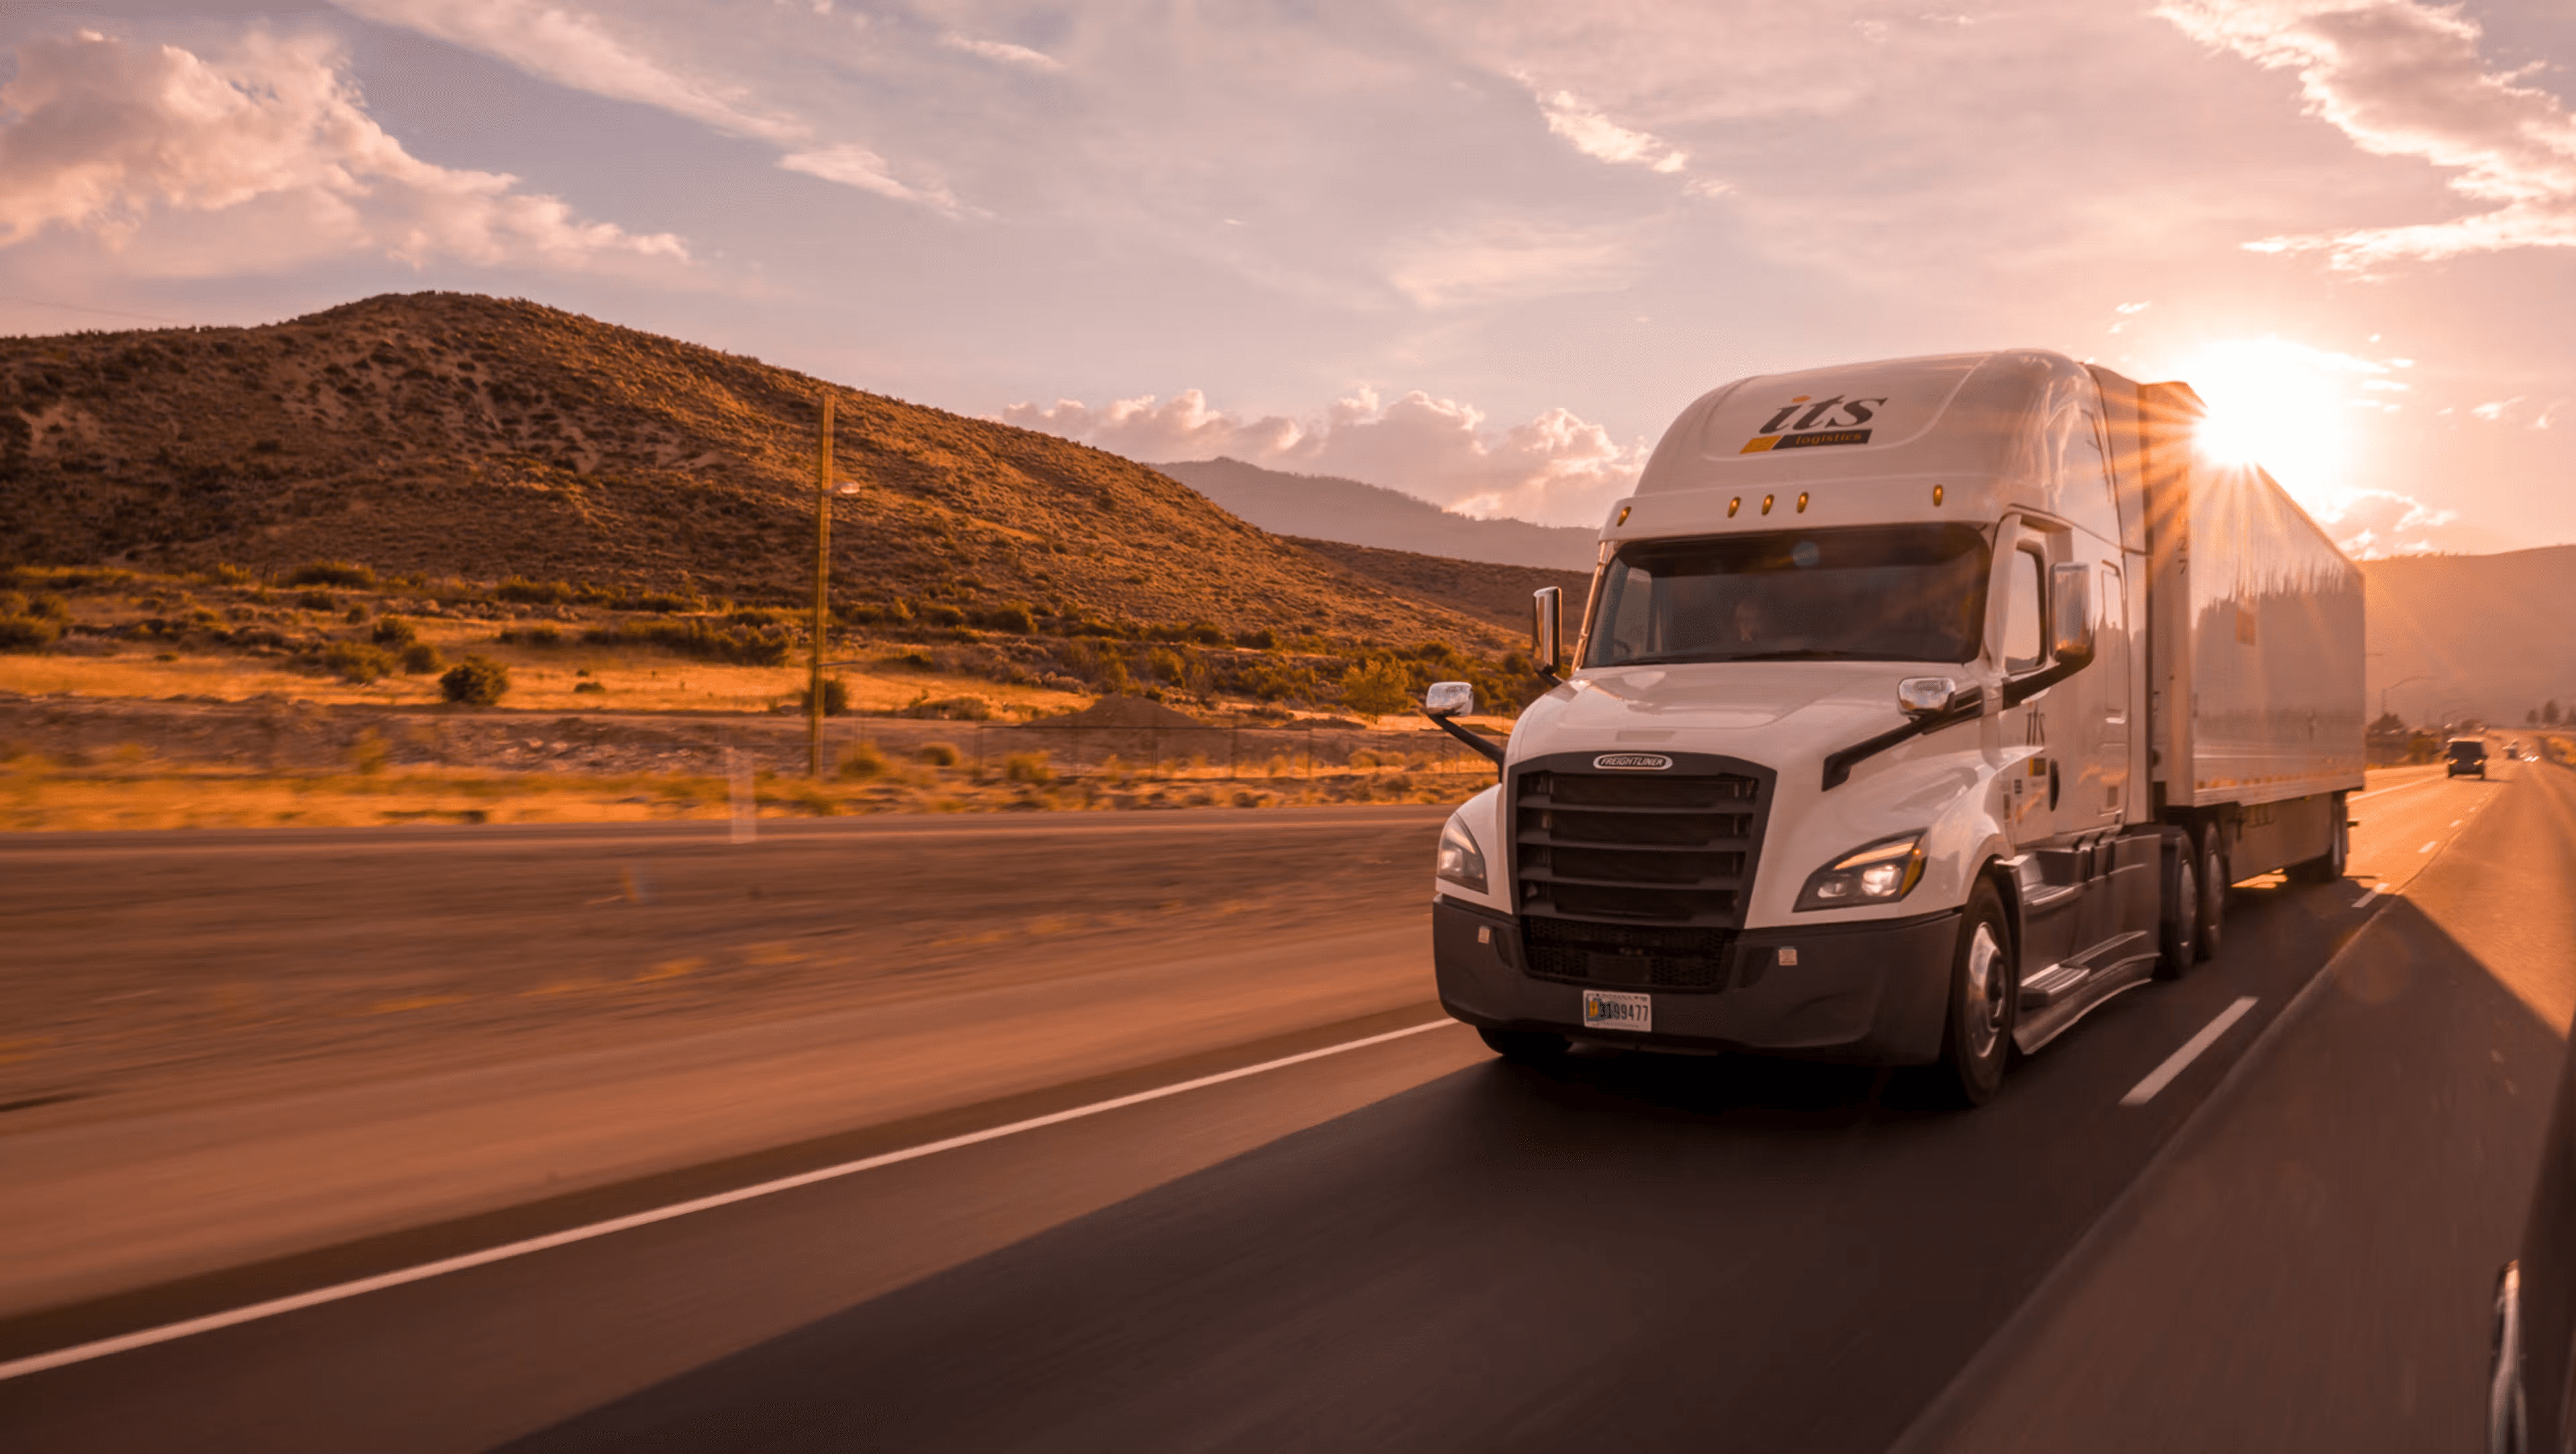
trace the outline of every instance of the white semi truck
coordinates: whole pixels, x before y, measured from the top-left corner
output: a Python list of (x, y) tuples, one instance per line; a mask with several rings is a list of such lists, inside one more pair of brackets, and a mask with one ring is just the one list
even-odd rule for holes
[(1632, 495), (1611, 508), (1571, 662), (1561, 649), (1556, 592), (1537, 593), (1535, 657), (1553, 682), (1499, 748), (1451, 720), (1473, 706), (1465, 683), (1435, 685), (1425, 710), (1499, 763), (1501, 780), (1455, 812), (1437, 850), (1434, 949), (1441, 1002), (1506, 1057), (1545, 1058), (1579, 1040), (1922, 1065), (1970, 1105), (1995, 1095), (2012, 1051), (2033, 1052), (2114, 995), (2207, 957), (2219, 942), (2228, 885), (2274, 869), (2318, 881), (2343, 874), (2348, 794), (2364, 782), (2363, 591), (2360, 573), (2265, 472), (2206, 460), (2194, 448), (2203, 403), (2182, 383), (2142, 384), (2043, 350), (1909, 359), (1743, 379), (1693, 402), (1664, 435)]

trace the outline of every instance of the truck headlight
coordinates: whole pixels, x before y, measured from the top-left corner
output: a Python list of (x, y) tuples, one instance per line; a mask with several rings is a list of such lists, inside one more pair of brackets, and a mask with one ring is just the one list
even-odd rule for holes
[(1457, 816), (1453, 815), (1444, 827), (1438, 845), (1435, 877), (1480, 893), (1487, 890), (1487, 871), (1484, 857), (1473, 836)]
[(1924, 862), (1920, 832), (1875, 843), (1853, 851), (1811, 875), (1793, 907), (1800, 911), (1849, 907), (1901, 900), (1921, 879)]

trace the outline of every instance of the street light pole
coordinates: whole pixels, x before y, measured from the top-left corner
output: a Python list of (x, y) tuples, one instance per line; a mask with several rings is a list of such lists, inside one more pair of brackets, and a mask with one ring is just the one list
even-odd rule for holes
[(809, 658), (809, 776), (819, 779), (823, 776), (822, 747), (825, 709), (823, 668), (829, 565), (830, 511), (832, 492), (834, 397), (827, 391), (821, 402), (820, 428), (816, 460), (817, 524), (813, 611)]
[(2394, 688), (2406, 685), (2415, 681), (2431, 679), (2431, 674), (2418, 674), (2390, 684), (2382, 685), (2382, 717), (2388, 716), (2388, 695)]

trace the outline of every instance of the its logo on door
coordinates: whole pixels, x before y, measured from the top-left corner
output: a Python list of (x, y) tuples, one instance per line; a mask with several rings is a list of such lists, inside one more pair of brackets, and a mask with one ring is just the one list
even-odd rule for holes
[(1838, 395), (1819, 401), (1801, 394), (1782, 406), (1738, 452), (1746, 454), (1784, 449), (1868, 444), (1873, 431), (1866, 427), (1889, 398), (1848, 398)]

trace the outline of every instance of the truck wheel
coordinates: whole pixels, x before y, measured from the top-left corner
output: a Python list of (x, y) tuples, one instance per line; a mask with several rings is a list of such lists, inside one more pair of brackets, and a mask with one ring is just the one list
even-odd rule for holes
[(2159, 928), (2160, 957), (2156, 970), (2157, 978), (2180, 979), (2198, 959), (2200, 911), (2199, 881), (2191, 841), (2185, 838), (2171, 855), (2166, 869)]
[(1569, 1041), (1562, 1035), (1540, 1032), (1481, 1029), (1477, 1032), (1490, 1049), (1502, 1057), (1518, 1063), (1535, 1064), (1545, 1063), (1561, 1057), (1569, 1050)]
[(2343, 877), (2347, 867), (2349, 826), (2348, 808), (2342, 793), (2332, 798), (2332, 824), (2327, 852), (2319, 857), (2291, 866), (2287, 876), (2297, 883), (2325, 883), (2337, 881)]
[(2213, 824), (2205, 831), (2200, 863), (2200, 917), (2197, 952), (2199, 958), (2205, 961), (2215, 956), (2221, 946), (2229, 880), (2218, 827)]
[(1999, 1092), (2012, 1048), (2011, 1033), (2017, 1010), (2018, 965), (2012, 950), (2010, 925), (1993, 885), (1980, 880), (1965, 910), (1952, 966), (1941, 1065), (1941, 1089), (1957, 1104), (1970, 1107), (1987, 1104)]

